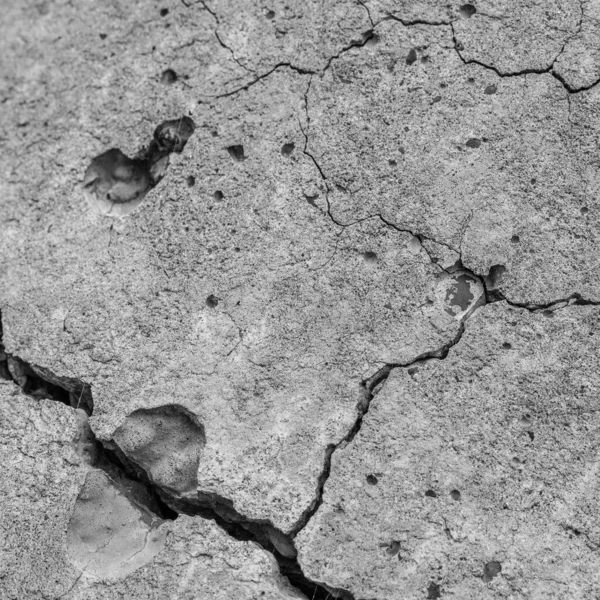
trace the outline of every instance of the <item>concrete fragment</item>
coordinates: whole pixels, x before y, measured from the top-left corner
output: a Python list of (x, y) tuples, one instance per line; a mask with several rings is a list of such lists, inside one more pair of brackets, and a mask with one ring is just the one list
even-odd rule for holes
[(599, 347), (600, 312), (597, 307), (569, 307), (556, 311), (552, 317), (497, 303), (480, 308), (467, 322), (465, 334), (444, 360), (432, 360), (392, 372), (380, 392), (376, 395), (356, 437), (348, 446), (335, 452), (321, 507), (295, 541), (306, 576), (350, 590), (357, 598), (424, 599), (436, 585), (442, 597), (498, 598), (515, 593), (528, 598), (595, 597), (600, 591), (596, 574), (600, 564), (596, 550), (600, 534), (595, 515), (597, 511), (597, 475), (598, 419), (593, 408), (600, 382), (595, 365)]

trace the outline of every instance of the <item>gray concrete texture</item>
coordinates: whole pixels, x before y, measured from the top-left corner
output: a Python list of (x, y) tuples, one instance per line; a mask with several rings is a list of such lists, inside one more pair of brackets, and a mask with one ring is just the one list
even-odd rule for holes
[(0, 447), (6, 472), (0, 480), (0, 598), (338, 598), (370, 600), (437, 598), (600, 598), (596, 504), (599, 281), (600, 2), (593, 0), (484, 0), (470, 4), (429, 0), (173, 1), (112, 2), (19, 0), (4, 4), (0, 21)]

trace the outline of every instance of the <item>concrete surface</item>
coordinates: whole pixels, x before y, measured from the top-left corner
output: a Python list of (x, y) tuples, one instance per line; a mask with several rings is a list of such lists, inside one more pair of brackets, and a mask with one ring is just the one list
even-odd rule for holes
[[(21, 0), (7, 4), (0, 19), (0, 288), (2, 381), (3, 447), (11, 464), (5, 484), (33, 496), (47, 487), (48, 499), (29, 507), (5, 493), (0, 508), (16, 518), (2, 549), (6, 597), (131, 598), (253, 596), (339, 598), (538, 597), (587, 598), (597, 593), (594, 552), (593, 448), (575, 450), (561, 416), (585, 427), (569, 399), (585, 383), (580, 413), (594, 415), (595, 305), (600, 303), (597, 151), (600, 134), (597, 51), (600, 12), (594, 0), (442, 2), (392, 0), (123, 2)], [(507, 426), (510, 414), (532, 414), (530, 378), (541, 396), (557, 406), (544, 415), (544, 427), (556, 429), (545, 450)], [(521, 443), (539, 467), (525, 482), (526, 466), (499, 458)], [(39, 471), (18, 456), (22, 428)], [(478, 364), (487, 374), (481, 389), (463, 376)], [(541, 484), (562, 501), (532, 503)], [(552, 456), (561, 448), (574, 448), (567, 466)], [(461, 452), (451, 457), (442, 447), (451, 437)], [(507, 510), (493, 496), (501, 486)], [(68, 462), (67, 440), (78, 438)], [(477, 489), (475, 472), (490, 484)], [(23, 410), (37, 415), (33, 429)]]

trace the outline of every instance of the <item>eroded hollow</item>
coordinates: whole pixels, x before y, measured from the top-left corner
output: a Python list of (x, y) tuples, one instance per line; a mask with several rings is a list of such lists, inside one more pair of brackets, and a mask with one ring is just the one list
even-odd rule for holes
[(193, 120), (186, 116), (177, 119), (166, 121), (156, 128), (152, 141), (134, 158), (127, 157), (120, 149), (112, 148), (94, 158), (85, 173), (83, 181), (84, 196), (93, 209), (103, 215), (117, 217), (128, 215), (142, 203), (148, 191), (162, 179), (168, 166), (169, 156), (172, 152), (181, 153), (195, 128)]
[(113, 440), (124, 454), (146, 472), (153, 483), (176, 495), (195, 494), (198, 485), (197, 474), (200, 459), (206, 440), (204, 429), (193, 414), (181, 406), (167, 405), (155, 408), (137, 410), (128, 416), (123, 423), (114, 433)]

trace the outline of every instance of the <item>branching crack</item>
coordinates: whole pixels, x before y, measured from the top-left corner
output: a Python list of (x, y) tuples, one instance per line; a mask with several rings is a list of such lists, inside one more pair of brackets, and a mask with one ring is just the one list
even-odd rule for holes
[[(313, 600), (326, 600), (330, 598), (340, 598), (344, 600), (354, 600), (354, 596), (345, 590), (326, 586), (305, 577), (297, 560), (297, 554), (292, 537), (275, 528), (270, 522), (249, 519), (234, 510), (232, 501), (214, 494), (198, 493), (197, 498), (181, 497), (154, 482), (146, 470), (129, 458), (113, 440), (106, 442), (97, 439), (87, 419), (84, 419), (84, 429), (89, 464), (106, 472), (113, 481), (127, 491), (127, 495), (144, 510), (161, 519), (175, 520), (180, 513), (192, 516), (212, 520), (229, 535), (238, 540), (255, 542), (275, 557), (282, 575), (300, 592)], [(11, 380), (16, 384), (31, 398), (37, 400), (44, 398), (62, 403), (74, 409), (81, 407), (89, 417), (93, 411), (93, 403), (90, 385), (75, 379), (60, 377), (43, 368), (32, 365), (5, 351), (3, 343), (2, 319), (0, 313), (0, 378)]]
[(590, 89), (600, 83), (600, 78), (586, 86), (574, 87), (567, 83), (563, 77), (554, 69), (556, 62), (563, 53), (566, 47), (571, 40), (580, 33), (584, 17), (583, 6), (580, 2), (581, 9), (581, 13), (579, 22), (576, 31), (565, 40), (561, 48), (548, 67), (541, 69), (523, 69), (518, 71), (504, 72), (500, 71), (497, 67), (482, 62), (476, 59), (465, 59), (462, 53), (464, 49), (463, 45), (457, 40), (453, 21), (449, 23), (452, 33), (453, 43), (454, 49), (461, 61), (466, 65), (471, 64), (475, 64), (492, 71), (498, 76), (502, 78), (506, 78), (517, 77), (529, 74), (549, 74), (559, 82), (568, 94), (576, 94)]

